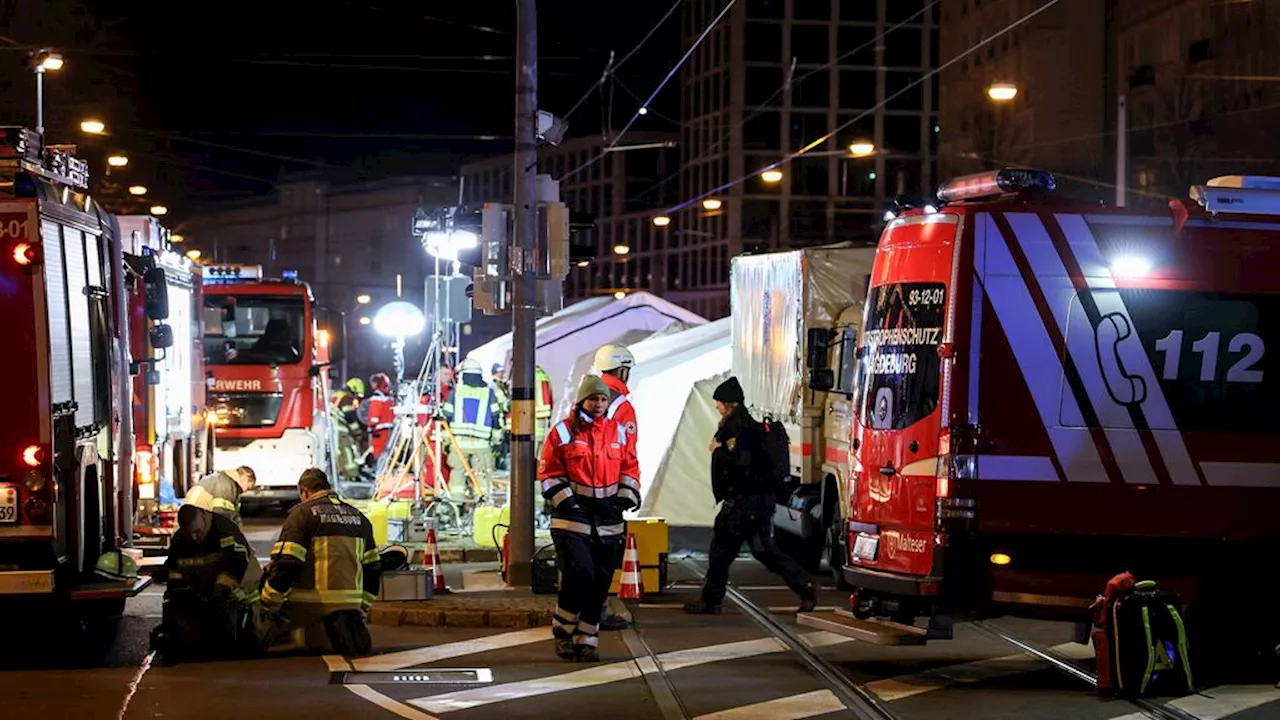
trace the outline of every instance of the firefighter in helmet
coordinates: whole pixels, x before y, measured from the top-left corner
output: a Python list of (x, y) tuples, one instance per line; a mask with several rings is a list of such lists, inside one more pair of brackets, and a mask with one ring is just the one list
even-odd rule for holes
[(375, 458), (380, 457), (390, 440), (394, 426), (393, 402), (389, 377), (384, 373), (374, 373), (369, 379), (371, 393), (362, 403), (359, 410), (360, 420), (369, 433), (371, 449)]
[(452, 478), (462, 478), (464, 495), (471, 497), (472, 487), (468, 481), (465, 466), (469, 466), (478, 483), (486, 479), (493, 465), (493, 447), (496, 441), (500, 441), (502, 429), (502, 412), (497, 395), (484, 378), (481, 364), (469, 357), (459, 365), (457, 381), (441, 409), (441, 414), (448, 423), (452, 436), (448, 461)]
[[(634, 450), (638, 433), (636, 413), (630, 399), (630, 393), (627, 383), (635, 363), (635, 357), (625, 345), (617, 344), (607, 344), (598, 349), (594, 357), (593, 368), (609, 389), (609, 403), (605, 413), (606, 417), (615, 420), (626, 429)], [(628, 627), (627, 619), (620, 615), (608, 612), (606, 608), (602, 615), (601, 628), (607, 630), (619, 630)]]
[(179, 527), (172, 539), (165, 563), (156, 573), (166, 585), (162, 607), (162, 622), (151, 635), (152, 647), (168, 661), (197, 657), (232, 657), (250, 654), (257, 645), (253, 619), (253, 605), (257, 602), (261, 568), (248, 542), (238, 526), (213, 506), (214, 496), (204, 493), (185, 503), (178, 514)]
[(509, 469), (509, 462), (511, 422), (511, 403), (508, 383), (502, 379), (501, 374), (503, 368), (500, 363), (493, 363), (490, 374), (492, 379), (491, 385), (499, 406), (501, 417), (501, 428), (498, 432), (501, 436), (494, 444), (494, 468), (501, 470)]
[(356, 481), (360, 473), (360, 453), (358, 449), (358, 424), (356, 417), (358, 402), (352, 394), (340, 390), (334, 392), (330, 406), (330, 422), (332, 423), (337, 454), (337, 467), (342, 478), (347, 481)]

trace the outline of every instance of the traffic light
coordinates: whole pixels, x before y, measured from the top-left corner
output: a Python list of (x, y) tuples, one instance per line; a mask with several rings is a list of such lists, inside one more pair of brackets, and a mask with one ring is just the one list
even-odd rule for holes
[(597, 248), (593, 242), (586, 240), (582, 231), (593, 229), (596, 225), (596, 216), (592, 213), (571, 210), (569, 214), (569, 261), (571, 265), (590, 261), (596, 258)]

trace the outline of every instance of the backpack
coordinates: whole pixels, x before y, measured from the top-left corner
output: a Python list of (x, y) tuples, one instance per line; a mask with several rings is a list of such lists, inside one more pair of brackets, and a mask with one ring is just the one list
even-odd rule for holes
[(1134, 698), (1168, 692), (1189, 693), (1194, 691), (1185, 627), (1179, 609), (1181, 605), (1179, 596), (1175, 593), (1158, 589), (1154, 581), (1142, 581), (1112, 598), (1107, 615), (1107, 637), (1116, 693), (1123, 697)]
[(761, 442), (764, 452), (757, 470), (764, 486), (771, 492), (780, 495), (783, 487), (791, 477), (790, 440), (783, 424), (775, 419), (765, 417), (759, 424)]

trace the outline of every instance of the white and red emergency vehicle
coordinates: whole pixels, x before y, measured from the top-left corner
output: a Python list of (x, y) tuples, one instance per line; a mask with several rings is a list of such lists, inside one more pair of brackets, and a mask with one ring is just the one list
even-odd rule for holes
[[(133, 359), (132, 401), (135, 439), (135, 494), (134, 529), (138, 546), (165, 549), (176, 525), (176, 500), (212, 469), (212, 427), (206, 422), (204, 358), (199, 327), (203, 305), (200, 268), (170, 246), (168, 230), (153, 215), (118, 216), (117, 220), (125, 249), (126, 289), (129, 299), (131, 355)], [(146, 307), (147, 273), (156, 268), (163, 269), (168, 310), (166, 321), (172, 331), (173, 345), (163, 351), (151, 345)]]
[(1226, 583), (1232, 598), (1275, 604), (1280, 496), (1280, 368), (1267, 345), (1280, 342), (1273, 314), (1280, 304), (1280, 179), (1227, 177), (1191, 189), (1194, 201), (1171, 201), (1167, 209), (1126, 210), (1055, 199), (1053, 175), (1035, 170), (1007, 169), (958, 179), (940, 188), (938, 205), (908, 211), (888, 223), (878, 248), (861, 332), (852, 435), (847, 581), (856, 588), (854, 612), (905, 621), (931, 615), (936, 638), (948, 636), (942, 617), (1010, 615), (1082, 619), (1110, 576), (1127, 570), (1180, 592), (1194, 613), (1198, 595)]
[(335, 477), (327, 400), (330, 391), (329, 366), (341, 352), (341, 324), (328, 324), (326, 312), (317, 305), (309, 286), (291, 273), (280, 279), (264, 278), (261, 265), (211, 265), (202, 267), (204, 287), (203, 324), (204, 357), (209, 380), (211, 418), (215, 425), (214, 468), (228, 472), (242, 465), (254, 468), (258, 486), (242, 498), (242, 503), (295, 501), (297, 480), (305, 468), (320, 467)]
[[(122, 246), (114, 221), (87, 195), (88, 167), (66, 150), (42, 146), (41, 136), (20, 128), (3, 128), (0, 167), (0, 332), (10, 347), (0, 361), (12, 391), (7, 394), (0, 435), (0, 616), (6, 635), (20, 648), (24, 631), (31, 629), (60, 654), (76, 651), (106, 653), (126, 599), (145, 588), (150, 579), (129, 579), (128, 563), (119, 559), (105, 564), (124, 579), (107, 578), (95, 571), (130, 541), (132, 497), (131, 436), (123, 391), (128, 387), (128, 331), (124, 318)], [(92, 633), (73, 641), (52, 633), (58, 628)]]

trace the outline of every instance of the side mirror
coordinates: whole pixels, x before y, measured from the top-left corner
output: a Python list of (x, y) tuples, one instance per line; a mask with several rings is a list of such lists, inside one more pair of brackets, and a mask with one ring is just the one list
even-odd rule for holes
[(835, 385), (835, 374), (833, 370), (829, 369), (815, 369), (810, 371), (809, 386), (811, 390), (824, 392), (833, 389)]
[(822, 370), (830, 367), (830, 343), (835, 331), (823, 328), (812, 328), (807, 331), (807, 349), (806, 366), (812, 370)]
[(167, 324), (160, 324), (151, 328), (150, 335), (150, 341), (153, 348), (159, 350), (166, 349), (172, 347), (174, 342), (173, 332), (171, 326)]
[(152, 266), (144, 274), (144, 296), (145, 312), (148, 319), (155, 321), (166, 320), (169, 316), (169, 307), (167, 289), (167, 280), (165, 272), (162, 268)]

